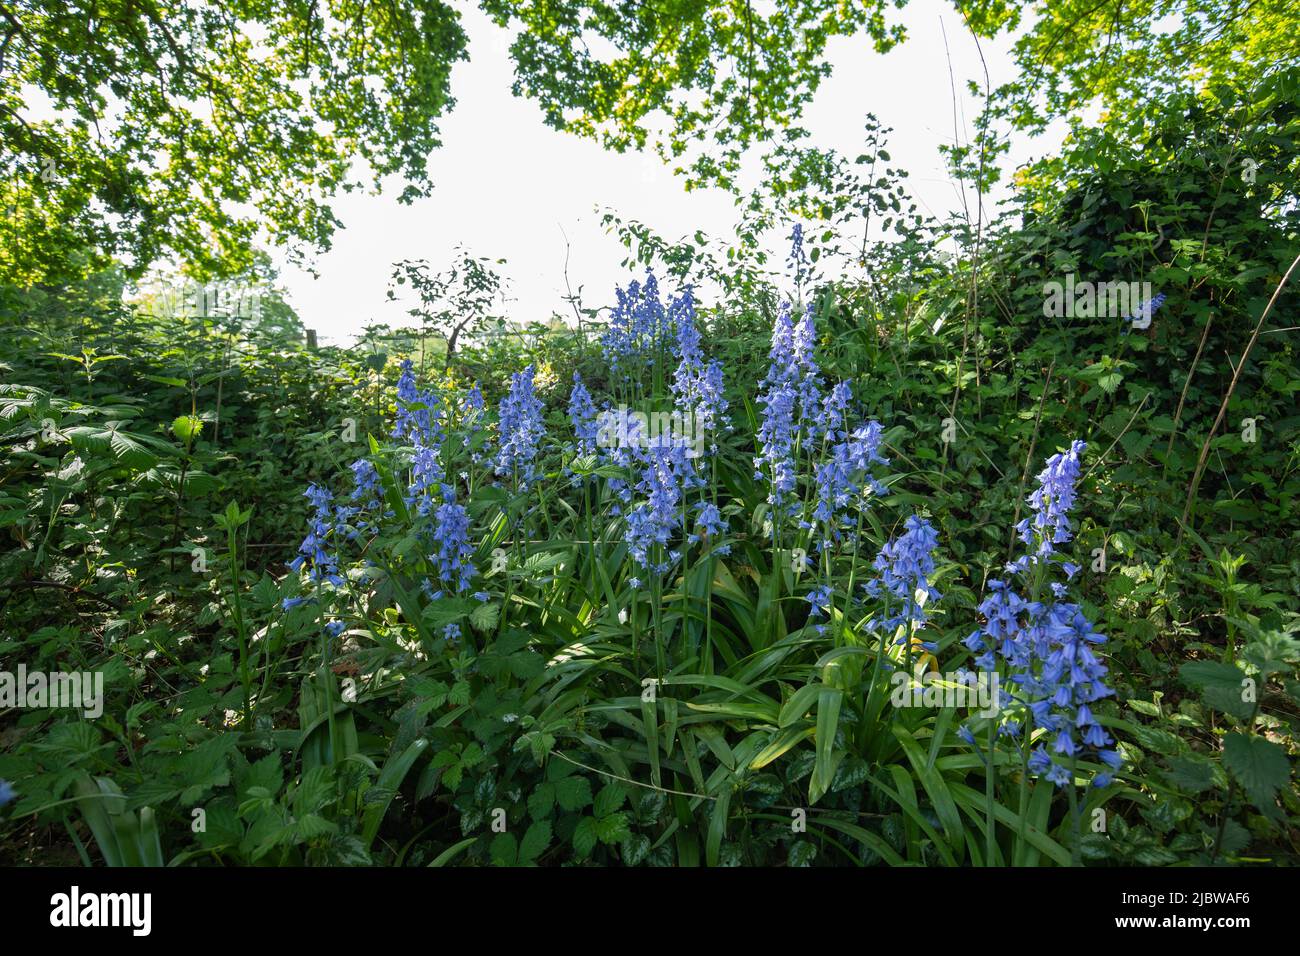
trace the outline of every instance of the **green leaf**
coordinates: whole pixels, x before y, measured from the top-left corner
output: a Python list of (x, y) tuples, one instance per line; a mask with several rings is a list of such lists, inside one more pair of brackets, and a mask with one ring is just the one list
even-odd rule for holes
[(596, 825), (596, 832), (600, 842), (610, 845), (621, 841), (630, 834), (626, 813), (616, 813), (609, 816), (600, 818)]
[(622, 806), (627, 796), (627, 792), (621, 784), (611, 783), (605, 786), (596, 797), (593, 810), (594, 814), (598, 817), (607, 817)]
[(520, 863), (532, 863), (542, 854), (550, 843), (552, 836), (552, 830), (550, 822), (545, 820), (538, 820), (529, 827), (519, 846), (518, 859)]
[(500, 609), (497, 603), (484, 603), (475, 608), (469, 615), (470, 623), (474, 630), (480, 633), (489, 633), (493, 631), (497, 624)]
[(597, 844), (598, 840), (597, 821), (592, 817), (583, 817), (575, 829), (572, 840), (575, 851), (580, 858), (588, 858)]
[(555, 798), (561, 808), (567, 811), (576, 811), (592, 804), (592, 792), (590, 783), (587, 778), (575, 775), (562, 778), (555, 782)]
[(1256, 806), (1267, 815), (1276, 815), (1274, 800), (1277, 791), (1288, 783), (1290, 778), (1290, 765), (1285, 751), (1279, 746), (1256, 735), (1237, 733), (1230, 733), (1224, 739), (1224, 765), (1240, 783)]
[(1169, 776), (1172, 782), (1183, 791), (1194, 794), (1210, 788), (1214, 781), (1213, 764), (1204, 758), (1192, 756), (1173, 757), (1169, 762)]
[(492, 861), (498, 865), (513, 866), (517, 863), (518, 843), (513, 834), (506, 832), (496, 835), (490, 844), (489, 851)]
[(175, 418), (171, 425), (171, 430), (176, 437), (187, 444), (198, 438), (201, 433), (204, 424), (200, 418), (190, 415), (183, 415)]
[(1253, 713), (1254, 704), (1245, 699), (1243, 682), (1247, 679), (1242, 671), (1234, 665), (1220, 662), (1196, 661), (1182, 665), (1179, 675), (1188, 683), (1201, 689), (1203, 698), (1208, 705), (1220, 711), (1245, 720)]

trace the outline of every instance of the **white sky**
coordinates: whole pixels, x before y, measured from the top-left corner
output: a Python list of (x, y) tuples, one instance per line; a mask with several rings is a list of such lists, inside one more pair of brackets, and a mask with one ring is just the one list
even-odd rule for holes
[[(424, 258), (437, 270), (450, 262), (457, 241), (477, 255), (508, 260), (499, 270), (509, 280), (510, 316), (517, 321), (547, 320), (553, 312), (572, 315), (564, 300), (565, 234), (570, 245), (569, 280), (590, 308), (612, 303), (614, 285), (632, 277), (618, 266), (625, 253), (619, 241), (601, 227), (598, 208), (609, 207), (673, 240), (699, 229), (722, 236), (737, 222), (732, 197), (719, 191), (687, 191), (652, 155), (606, 153), (597, 143), (545, 127), (536, 103), (511, 96), (512, 68), (505, 35), (469, 2), (459, 2), (472, 59), (453, 68), (452, 91), (458, 105), (441, 123), (443, 146), (429, 157), (434, 194), (407, 207), (396, 202), (396, 189), (379, 196), (354, 194), (337, 197), (333, 207), (344, 224), (330, 252), (314, 259), (319, 279), (277, 257), (282, 282), (305, 325), (317, 330), (322, 341), (342, 344), (370, 321), (407, 325), (406, 306), (385, 300), (393, 261)], [(824, 82), (803, 121), (818, 146), (835, 147), (851, 159), (860, 152), (863, 117), (870, 111), (893, 130), (886, 144), (893, 166), (909, 170), (907, 185), (922, 211), (940, 217), (962, 206), (957, 185), (948, 175), (937, 146), (952, 141), (954, 126), (952, 89), (940, 20), (946, 32), (958, 98), (962, 138), (968, 137), (978, 106), (966, 92), (966, 81), (984, 76), (976, 47), (958, 14), (940, 0), (914, 0), (902, 11), (890, 11), (908, 27), (909, 40), (886, 55), (877, 55), (866, 38), (836, 40), (829, 50), (835, 73)], [(994, 88), (1014, 76), (1008, 37), (981, 44)], [(1034, 141), (1014, 140), (1008, 168), (1060, 147), (1060, 128)]]

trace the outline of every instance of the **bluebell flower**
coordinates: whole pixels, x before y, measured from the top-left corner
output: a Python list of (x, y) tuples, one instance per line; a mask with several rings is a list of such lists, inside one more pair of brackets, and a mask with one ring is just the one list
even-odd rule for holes
[(575, 371), (568, 406), (568, 414), (573, 425), (579, 453), (589, 455), (596, 451), (598, 431), (596, 408), (590, 394), (582, 382), (580, 374)]
[(467, 588), (476, 570), (470, 560), (473, 552), (469, 540), (470, 519), (465, 508), (456, 502), (455, 491), (452, 486), (444, 485), (442, 489), (443, 500), (435, 512), (435, 528), (433, 536), (436, 550), (432, 558), (437, 565), (439, 580), (456, 594), (462, 594)]
[(798, 376), (794, 358), (794, 329), (789, 302), (782, 304), (775, 321), (769, 352), (769, 369), (762, 383), (763, 389), (757, 400), (763, 407), (763, 416), (756, 439), (760, 451), (754, 461), (756, 479), (767, 477), (770, 483), (768, 502), (775, 509), (780, 509), (796, 485), (797, 476), (793, 455), (797, 434)]
[(793, 272), (796, 286), (801, 286), (805, 275), (810, 267), (810, 260), (804, 249), (804, 230), (802, 224), (795, 223), (790, 236), (791, 248), (787, 258), (787, 263)]
[[(485, 401), (478, 383), (474, 382), (468, 391), (461, 405), (460, 414), (464, 429), (461, 442), (463, 448), (471, 448), (474, 437), (481, 431)], [(472, 449), (471, 454), (471, 461), (476, 465), (482, 464), (483, 454), (477, 449)]]
[(797, 474), (793, 455), (797, 431), (796, 418), (797, 395), (793, 386), (786, 382), (777, 382), (770, 385), (767, 391), (757, 399), (763, 407), (763, 416), (757, 436), (759, 452), (755, 459), (755, 479), (761, 479), (766, 475), (770, 483), (768, 502), (776, 510), (785, 506), (797, 484)]
[[(1078, 605), (1063, 601), (1068, 589), (1059, 582), (1049, 582), (1054, 602), (1025, 601), (1007, 582), (993, 580), (980, 610), (986, 622), (964, 642), (977, 656), (974, 661), (982, 670), (993, 671), (1001, 658), (1023, 711), (1048, 742), (1038, 745), (1030, 756), (1028, 769), (1058, 786), (1072, 785), (1076, 777), (1071, 768), (1079, 758), (1096, 757), (1110, 768), (1094, 777), (1094, 786), (1107, 786), (1121, 762), (1111, 738), (1098, 721), (1091, 705), (1114, 693), (1106, 684), (1107, 667), (1092, 649), (1105, 642)], [(1033, 513), (1016, 527), (1029, 552), (1008, 567), (1012, 573), (1023, 575), (1073, 537), (1069, 514), (1074, 504), (1084, 442), (1074, 441), (1066, 453), (1051, 456), (1038, 477), (1039, 486), (1028, 499)], [(1068, 581), (1073, 579), (1080, 567), (1067, 561), (1060, 564)]]
[(337, 557), (328, 548), (334, 529), (334, 514), (332, 506), (332, 493), (312, 482), (304, 494), (313, 504), (313, 513), (309, 531), (298, 549), (298, 556), (290, 562), (289, 567), (296, 573), (306, 566), (309, 579), (315, 581), (326, 581), (337, 586), (342, 586), (344, 582), (338, 570)]
[(514, 476), (523, 487), (529, 486), (536, 476), (535, 466), (541, 440), (545, 433), (541, 414), (542, 404), (534, 393), (534, 367), (530, 364), (521, 372), (513, 374), (509, 393), (500, 405), (499, 420), (498, 452), (495, 471), (498, 476)]
[(370, 460), (363, 458), (356, 461), (350, 466), (354, 479), (354, 486), (350, 496), (353, 501), (365, 500), (369, 501), (377, 498), (377, 489), (379, 482), (379, 475), (374, 465)]
[(933, 552), (938, 542), (938, 533), (929, 522), (912, 514), (904, 523), (904, 532), (881, 547), (874, 562), (877, 575), (866, 583), (865, 590), (871, 597), (892, 596), (889, 616), (872, 619), (868, 625), (871, 629), (891, 632), (903, 625), (911, 625), (913, 629), (923, 627), (927, 620), (923, 605), (917, 595), (924, 595), (927, 603), (938, 599), (941, 594), (929, 583), (935, 569)]
[[(866, 487), (880, 494), (885, 490), (870, 471), (873, 464), (888, 464), (888, 460), (879, 454), (882, 437), (882, 429), (878, 422), (871, 421), (841, 440), (833, 444), (826, 459), (814, 468), (814, 479), (817, 495), (812, 518), (823, 525), (826, 535), (817, 541), (818, 549), (839, 542), (842, 537), (841, 530), (849, 525), (848, 507)], [(842, 419), (836, 429), (842, 426)]]
[[(711, 434), (720, 429), (729, 429), (724, 417), (729, 405), (724, 396), (724, 381), (722, 364), (715, 359), (708, 364), (698, 382), (698, 400), (695, 408), (696, 426), (703, 434)], [(718, 446), (714, 442), (712, 448), (715, 452)]]
[(1166, 293), (1156, 293), (1151, 300), (1140, 304), (1130, 316), (1126, 317), (1125, 322), (1134, 323), (1140, 320), (1145, 320), (1149, 325), (1149, 321), (1167, 299)]
[(408, 506), (414, 506), (419, 516), (427, 516), (436, 505), (445, 476), (439, 448), (416, 444), (411, 460), (411, 481), (404, 499)]
[[(341, 506), (335, 512), (341, 526), (346, 525), (354, 513), (381, 517), (382, 494), (379, 475), (376, 468), (370, 460), (364, 458), (356, 460), (350, 467), (353, 475), (353, 488), (349, 496), (351, 501), (360, 503), (359, 508), (345, 508)], [(370, 532), (377, 528), (376, 522), (367, 516), (360, 523), (359, 529), (348, 533), (349, 539), (355, 539), (360, 532)]]
[(627, 513), (625, 537), (631, 556), (642, 567), (661, 574), (668, 569), (668, 561), (654, 559), (655, 546), (666, 549), (681, 524), (681, 493), (678, 474), (673, 466), (673, 447), (659, 446), (649, 449), (647, 467), (639, 486), (645, 493), (645, 499)]
[(710, 502), (698, 502), (696, 508), (699, 513), (697, 519), (697, 526), (703, 530), (703, 534), (711, 537), (715, 537), (726, 532), (726, 522), (721, 515), (717, 506)]
[[(814, 354), (815, 332), (812, 308), (808, 308), (797, 324), (793, 322), (790, 303), (781, 304), (774, 327), (769, 354), (769, 369), (763, 381), (758, 403), (763, 406), (763, 419), (756, 437), (759, 450), (754, 462), (756, 479), (767, 477), (770, 483), (768, 500), (777, 514), (792, 514), (798, 511), (798, 503), (789, 503), (797, 484), (797, 470), (793, 455), (801, 434), (813, 438), (822, 430), (821, 386)], [(834, 401), (847, 400), (845, 392), (841, 389)]]
[(846, 382), (837, 382), (822, 400), (821, 432), (828, 442), (841, 441), (848, 437), (846, 424), (852, 395), (850, 384)]
[(813, 304), (809, 303), (793, 331), (791, 340), (792, 358), (798, 379), (798, 391), (800, 399), (800, 420), (814, 436), (821, 433), (817, 413), (821, 402), (820, 375), (815, 358), (816, 335)]
[(434, 393), (419, 390), (416, 386), (412, 362), (408, 359), (402, 362), (397, 391), (397, 417), (394, 432), (395, 437), (429, 445), (440, 445), (442, 440), (441, 427), (439, 422), (440, 402)]
[(455, 622), (446, 624), (443, 630), (443, 637), (449, 643), (454, 644), (458, 643), (462, 636), (461, 629)]
[(337, 637), (343, 633), (346, 629), (346, 623), (340, 620), (331, 620), (325, 625), (325, 629), (331, 637)]
[(602, 351), (612, 373), (617, 376), (633, 373), (651, 356), (668, 345), (668, 339), (675, 333), (670, 316), (660, 300), (657, 280), (651, 270), (647, 270), (644, 282), (632, 281), (625, 290), (616, 287), (616, 304), (611, 311), (610, 320), (602, 339)]
[(811, 607), (810, 618), (818, 618), (829, 615), (830, 606), (833, 593), (833, 589), (827, 585), (819, 585), (811, 588), (806, 597)]
[(11, 784), (7, 781), (0, 779), (0, 808), (15, 800), (17, 795)]
[(1027, 498), (1033, 513), (1017, 525), (1017, 530), (1024, 544), (1036, 547), (1035, 556), (1041, 558), (1053, 553), (1054, 545), (1071, 541), (1072, 533), (1068, 515), (1075, 502), (1075, 487), (1081, 472), (1080, 458), (1087, 446), (1083, 441), (1074, 440), (1067, 452), (1055, 454), (1047, 460), (1045, 468), (1037, 477), (1040, 486)]

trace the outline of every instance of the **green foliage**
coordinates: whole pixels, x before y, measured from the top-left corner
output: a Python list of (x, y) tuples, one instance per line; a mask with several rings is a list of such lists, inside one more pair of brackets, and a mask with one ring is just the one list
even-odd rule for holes
[[(503, 866), (1145, 865), (1294, 862), (1300, 809), (1293, 767), (1300, 727), (1299, 366), (1288, 330), (1298, 293), (1281, 279), (1300, 250), (1296, 93), (1284, 70), (1246, 89), (1226, 53), (1255, 42), (1235, 27), (1209, 45), (1213, 78), (1194, 94), (1080, 66), (1080, 37), (1067, 37), (1048, 105), (1065, 112), (1080, 89), (1103, 82), (1111, 105), (1136, 102), (1020, 174), (1010, 213), (991, 223), (936, 224), (916, 217), (874, 120), (857, 161), (806, 149), (791, 122), (823, 73), (819, 53), (832, 37), (864, 28), (885, 46), (895, 37), (872, 6), (652, 9), (488, 3), (501, 23), (520, 23), (521, 91), (540, 98), (557, 126), (639, 147), (651, 111), (668, 110), (670, 155), (721, 114), (720, 159), (694, 163), (696, 175), (727, 179), (744, 143), (771, 145), (763, 182), (742, 202), (736, 238), (664, 240), (643, 224), (606, 216), (633, 264), (719, 289), (719, 302), (699, 307), (705, 354), (723, 362), (733, 426), (707, 455), (708, 486), (730, 529), (689, 541), (678, 572), (647, 583), (627, 552), (623, 465), (578, 452), (564, 408), (575, 370), (599, 399), (666, 400), (669, 357), (647, 362), (645, 381), (620, 381), (599, 355), (600, 317), (573, 297), (577, 327), (487, 328), (500, 285), (488, 262), (462, 255), (447, 274), (402, 262), (394, 273), (417, 293), (421, 331), (367, 330), (352, 350), (305, 350), (295, 315), (271, 295), (272, 317), (173, 310), (162, 292), (123, 305), (123, 270), (92, 270), (117, 248), (79, 245), (86, 222), (71, 205), (55, 217), (69, 228), (51, 261), (78, 282), (0, 287), (0, 328), (7, 343), (0, 412), (0, 660), (104, 674), (104, 716), (35, 709), (0, 712), (0, 774), (20, 795), (0, 816), (5, 857), (95, 864)], [(967, 706), (894, 707), (888, 677), (915, 667), (965, 668), (981, 595), (1019, 546), (1013, 531), (1040, 460), (1079, 437), (1090, 445), (1075, 513), (1073, 598), (1100, 629), (1117, 698), (1097, 707), (1125, 762), (1110, 786), (1065, 793), (1031, 774), (1012, 748), (985, 747), (989, 723)], [(884, 428), (888, 493), (870, 498), (856, 547), (827, 548), (817, 569), (839, 597), (823, 621), (809, 617), (809, 580), (790, 563), (808, 528), (774, 546), (766, 482), (753, 476), (756, 399), (783, 280), (763, 252), (764, 236), (806, 219), (809, 262), (794, 286), (817, 314), (819, 361)], [(446, 417), (440, 476), (466, 508), (473, 587), (449, 584), (412, 488), (411, 439), (392, 434), (399, 361), (410, 356)], [(924, 651), (906, 633), (876, 634), (871, 600), (856, 601), (877, 550), (909, 514), (924, 513), (941, 535)], [(357, 106), (353, 135), (386, 128), (372, 152), (403, 168), (446, 97), (440, 63), (459, 49), (454, 19), (421, 6), (437, 43), (414, 64), (432, 80), (420, 109), (399, 125), (360, 91), (331, 87), (333, 109)], [(532, 364), (549, 434), (534, 486), (492, 471), (496, 403), (523, 365)], [(377, 507), (327, 533), (338, 580), (288, 565), (314, 518), (302, 490), (314, 483), (359, 510), (346, 476), (359, 458), (375, 466)], [(1145, 329), (1108, 314), (1046, 314), (1047, 286), (1071, 273), (1082, 280), (1147, 282), (1168, 298)], [(294, 75), (292, 37), (321, 37), (322, 24), (271, 37), (287, 51), (214, 112)], [(971, 27), (984, 37), (1016, 23), (1017, 7), (963, 4)], [(223, 41), (189, 64), (168, 64), (162, 95), (232, 54)], [(168, 44), (156, 25), (134, 39), (121, 33), (149, 11), (108, 16), (104, 42)], [(1045, 34), (1087, 11), (1068, 4), (1037, 24), (1021, 55), (1048, 56)], [(321, 236), (327, 213), (294, 194), (275, 212)], [(582, 30), (613, 40), (615, 58), (571, 52)], [(1265, 4), (1242, 14), (1276, 40), (1275, 12)], [(63, 21), (48, 13), (35, 39), (55, 43)], [(418, 24), (402, 17), (380, 30), (399, 41)], [(472, 381), (488, 396), (483, 413), (463, 404)], [(1147, 30), (1168, 4), (1130, 12)], [(807, 46), (781, 50), (810, 25)], [(200, 28), (190, 12), (172, 34)], [(945, 229), (959, 252), (937, 251)]]
[[(437, 120), (452, 103), (448, 86), (452, 65), (465, 56), (465, 37), (451, 8), (435, 0), (385, 7), (341, 0), (318, 8), (270, 4), (212, 5), (148, 3), (27, 4), (7, 18), (0, 138), (17, 174), (0, 189), (0, 205), (18, 209), (0, 225), (0, 279), (23, 285), (74, 278), (85, 265), (70, 251), (94, 250), (90, 264), (121, 255), (139, 272), (171, 252), (205, 272), (225, 272), (251, 264), (251, 241), (260, 225), (277, 241), (327, 247), (338, 222), (326, 201), (334, 194), (363, 184), (351, 167), (353, 158), (364, 158), (376, 182), (395, 172), (405, 176), (407, 201), (428, 189), (425, 158), (438, 143)], [(27, 85), (49, 97), (56, 116), (33, 117), (23, 104)]]

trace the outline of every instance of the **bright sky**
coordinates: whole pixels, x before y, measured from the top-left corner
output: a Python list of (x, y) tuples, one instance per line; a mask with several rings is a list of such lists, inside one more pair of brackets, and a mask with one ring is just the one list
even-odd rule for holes
[[(722, 236), (737, 222), (731, 197), (719, 191), (687, 191), (652, 155), (607, 153), (597, 143), (547, 128), (535, 103), (511, 96), (512, 64), (507, 53), (507, 36), (470, 2), (459, 2), (472, 59), (455, 67), (451, 83), (457, 106), (441, 123), (443, 146), (429, 157), (435, 194), (406, 207), (396, 202), (396, 189), (380, 196), (354, 194), (338, 197), (333, 205), (345, 227), (336, 234), (333, 250), (315, 259), (319, 279), (280, 260), (281, 280), (305, 325), (317, 330), (322, 341), (343, 344), (369, 322), (409, 324), (404, 305), (385, 299), (393, 261), (426, 258), (436, 270), (448, 264), (458, 241), (476, 255), (508, 260), (499, 270), (509, 280), (510, 316), (517, 321), (547, 320), (553, 312), (572, 314), (565, 302), (565, 236), (569, 244), (569, 280), (590, 308), (612, 303), (614, 285), (632, 277), (619, 267), (625, 252), (616, 237), (603, 231), (598, 210), (609, 207), (673, 240), (699, 229)], [(876, 54), (866, 39), (842, 39), (829, 49), (835, 73), (822, 85), (803, 122), (818, 146), (834, 147), (851, 158), (860, 153), (863, 118), (869, 111), (894, 130), (886, 144), (893, 166), (909, 170), (908, 186), (922, 211), (940, 217), (962, 207), (958, 185), (948, 175), (937, 147), (954, 136), (953, 84), (958, 96), (957, 124), (965, 141), (977, 112), (977, 102), (966, 93), (966, 80), (983, 78), (979, 54), (959, 15), (940, 0), (913, 0), (900, 14), (910, 38), (885, 56)], [(982, 43), (993, 87), (1014, 76), (1009, 39)], [(1014, 140), (1009, 168), (1058, 148), (1061, 140), (1058, 130), (1034, 141)], [(953, 66), (950, 79), (944, 33)]]

